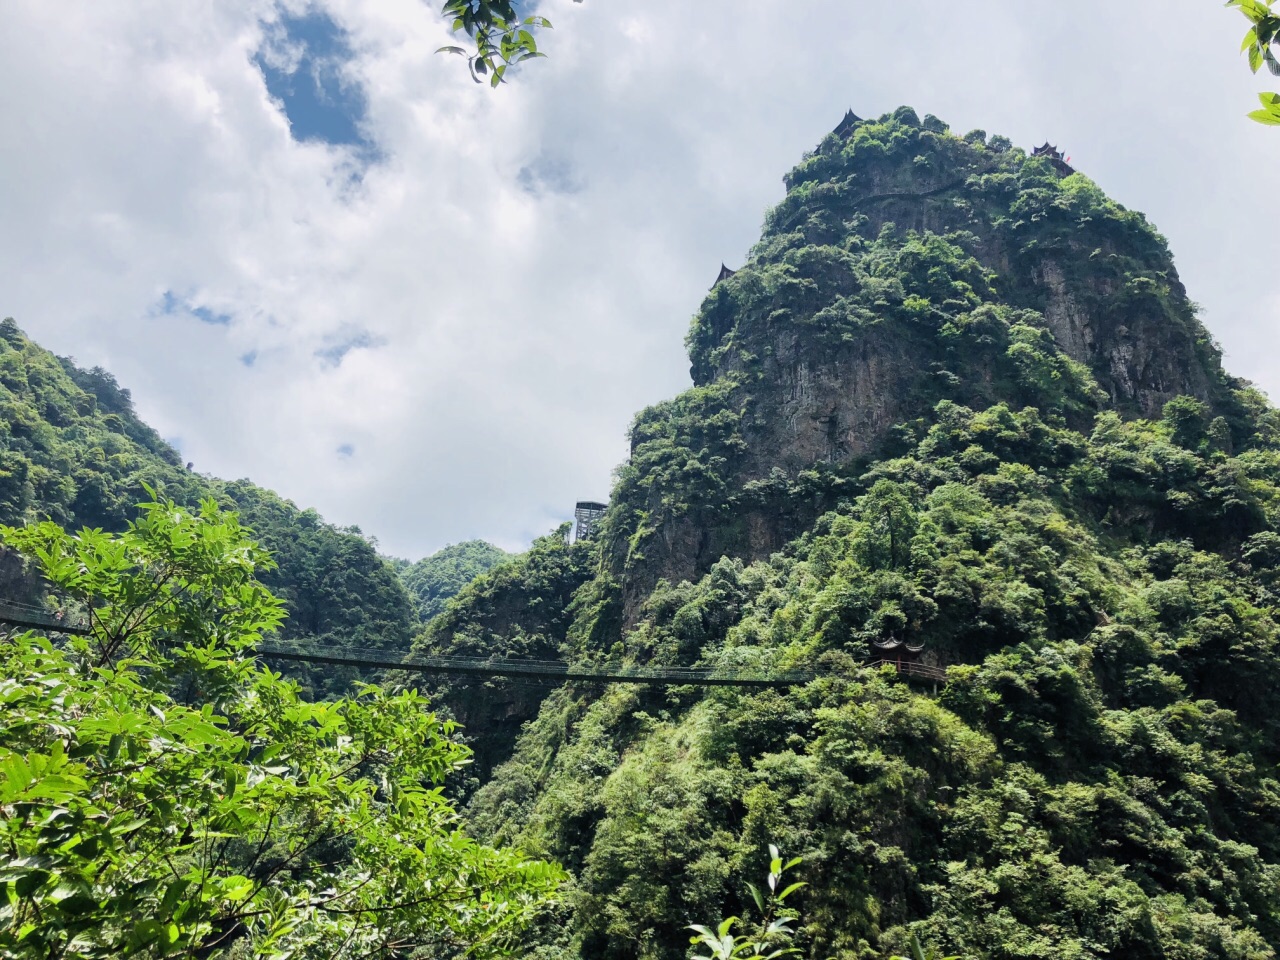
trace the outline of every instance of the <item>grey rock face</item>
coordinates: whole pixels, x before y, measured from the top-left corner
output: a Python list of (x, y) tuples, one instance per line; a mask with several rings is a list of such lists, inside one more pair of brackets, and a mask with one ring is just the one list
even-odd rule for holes
[[(1020, 401), (1003, 348), (952, 353), (942, 328), (984, 304), (1050, 335), (1057, 351), (1087, 369), (1100, 389), (1095, 403), (1129, 416), (1158, 417), (1169, 399), (1187, 394), (1218, 407), (1231, 390), (1215, 346), (1197, 319), (1162, 238), (1142, 217), (1108, 201), (1094, 185), (1068, 167), (1012, 150), (901, 125), (864, 144), (859, 120), (838, 137), (829, 137), (787, 178), (788, 196), (768, 217), (764, 236), (751, 259), (711, 291), (689, 335), (695, 384), (736, 383), (729, 406), (741, 415), (741, 449), (726, 458), (730, 503), (665, 514), (659, 497), (649, 507), (651, 534), (623, 583), (627, 622), (634, 622), (638, 601), (661, 576), (673, 581), (697, 577), (723, 554), (751, 559), (767, 556), (829, 503), (754, 499), (744, 494), (753, 484), (777, 480), (781, 487), (816, 467), (838, 471), (881, 446), (894, 426), (929, 417), (939, 399), (976, 406)], [(885, 260), (911, 243), (929, 244), (931, 237), (961, 250), (983, 277), (969, 278), (980, 294), (954, 296), (933, 288), (930, 273)], [(904, 319), (904, 304), (915, 297), (927, 303), (928, 322)], [(1071, 414), (1085, 430), (1093, 411), (1077, 405)]]

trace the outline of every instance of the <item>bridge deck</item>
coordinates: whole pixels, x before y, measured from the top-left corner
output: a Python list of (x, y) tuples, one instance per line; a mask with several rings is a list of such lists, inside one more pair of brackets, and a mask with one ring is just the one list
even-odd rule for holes
[[(260, 644), (257, 654), (275, 660), (319, 663), (369, 669), (391, 669), (433, 674), (515, 678), (556, 683), (579, 681), (657, 685), (681, 685), (771, 688), (781, 688), (804, 685), (821, 675), (811, 671), (773, 671), (746, 669), (641, 666), (615, 663), (593, 664), (573, 664), (563, 661), (513, 660), (434, 656), (404, 656), (392, 652), (307, 644), (277, 642)], [(0, 600), (0, 623), (57, 633), (86, 635), (91, 632), (87, 621), (55, 614), (33, 606)], [(904, 677), (938, 683), (946, 680), (946, 669), (909, 660), (879, 659), (864, 664), (871, 667), (892, 666)]]
[[(336, 647), (265, 644), (258, 648), (259, 654), (267, 658), (381, 669), (392, 669), (426, 673), (533, 679), (554, 682), (577, 680), (612, 683), (780, 688), (804, 685), (822, 675), (812, 671), (773, 672), (757, 670), (706, 669), (641, 666), (614, 663), (577, 665), (562, 661), (500, 660), (477, 658), (426, 656), (401, 657), (396, 654)], [(864, 664), (870, 667), (891, 666), (906, 678), (946, 682), (946, 668), (905, 660), (877, 659)]]

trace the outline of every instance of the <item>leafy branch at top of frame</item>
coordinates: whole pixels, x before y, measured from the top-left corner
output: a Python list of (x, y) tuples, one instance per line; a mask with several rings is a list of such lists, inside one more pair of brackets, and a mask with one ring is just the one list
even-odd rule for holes
[[(1251, 24), (1242, 42), (1241, 50), (1247, 54), (1251, 70), (1256, 74), (1264, 64), (1273, 76), (1280, 76), (1280, 58), (1276, 56), (1275, 48), (1280, 45), (1280, 12), (1272, 6), (1273, 0), (1228, 0), (1226, 6), (1238, 8)], [(1267, 125), (1280, 126), (1280, 93), (1264, 92), (1258, 95), (1263, 107), (1249, 114), (1250, 118)]]
[(465, 33), (472, 41), (473, 49), (455, 45), (446, 45), (435, 51), (465, 56), (473, 79), (480, 84), (487, 76), (492, 87), (496, 87), (505, 80), (506, 71), (510, 66), (532, 59), (547, 56), (538, 49), (535, 33), (541, 29), (553, 29), (550, 21), (538, 14), (519, 18), (514, 0), (445, 0), (441, 13), (451, 20), (451, 31)]

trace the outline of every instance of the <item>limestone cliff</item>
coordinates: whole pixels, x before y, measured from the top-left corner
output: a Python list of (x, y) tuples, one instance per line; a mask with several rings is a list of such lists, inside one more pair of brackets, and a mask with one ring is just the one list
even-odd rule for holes
[[(1029, 155), (998, 138), (953, 135), (906, 110), (870, 123), (850, 118), (788, 177), (788, 192), (744, 266), (719, 278), (689, 331), (695, 386), (638, 416), (599, 539), (535, 547), (539, 562), (503, 567), (463, 594), (425, 639), (446, 649), (681, 666), (815, 670), (815, 681), (783, 690), (573, 685), (551, 692), (516, 738), (513, 721), (530, 714), (513, 694), (487, 688), (462, 704), (493, 774), (469, 799), (468, 822), (482, 834), (560, 860), (576, 878), (565, 911), (547, 925), (530, 952), (563, 960), (681, 960), (689, 955), (688, 922), (752, 912), (748, 890), (771, 843), (802, 860), (797, 956), (849, 960), (909, 953), (913, 935), (936, 957), (1204, 960), (1275, 957), (1280, 941), (1280, 714), (1280, 410), (1223, 372), (1159, 237), (1140, 215), (1122, 209), (1047, 146)], [(947, 678), (926, 688), (871, 660), (916, 655)]]
[(1197, 319), (1164, 240), (1143, 216), (1110, 201), (1092, 181), (1056, 156), (1035, 156), (980, 131), (955, 137), (942, 122), (904, 108), (872, 122), (848, 118), (786, 177), (787, 196), (768, 216), (762, 238), (740, 270), (717, 281), (692, 323), (688, 339), (695, 391), (640, 414), (633, 432), (632, 462), (621, 490), (627, 502), (615, 510), (613, 554), (630, 624), (656, 579), (679, 580), (697, 576), (723, 554), (757, 559), (779, 548), (840, 495), (840, 477), (853, 462), (892, 447), (893, 433), (925, 419), (945, 399), (981, 409), (997, 401), (1022, 402), (1080, 428), (1106, 407), (1128, 416), (1156, 416), (1169, 399), (1187, 394), (1232, 417), (1231, 381), (1221, 371), (1218, 350)]

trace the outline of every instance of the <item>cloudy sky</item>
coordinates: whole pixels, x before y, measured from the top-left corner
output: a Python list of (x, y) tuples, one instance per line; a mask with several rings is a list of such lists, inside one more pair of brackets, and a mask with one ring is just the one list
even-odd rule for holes
[(871, 0), (544, 0), (540, 8), (555, 24), (537, 60), (501, 91), (473, 85), (461, 60), (432, 53), (450, 40), (434, 0), (99, 0), (93, 3), (0, 0), (0, 308), (47, 348), (114, 371), (145, 417), (205, 473), (249, 478), (378, 538), (384, 552), (412, 558), (472, 536), (517, 549), (570, 514), (575, 499), (606, 497), (633, 412), (689, 385), (683, 332), (722, 261), (737, 266), (758, 234), (764, 211), (782, 197), (781, 176), (852, 107), (866, 117), (909, 103), (963, 131), (979, 127), (1028, 147), (1050, 138), (1119, 202), (1145, 211), (1170, 240), (1184, 279), (1233, 369), (1278, 397), (1280, 133), (1243, 119), (1267, 79), (1251, 77), (1237, 52), (1245, 21), (1215, 0), (1176, 0), (1155, 6), (1102, 0), (885, 3)]

